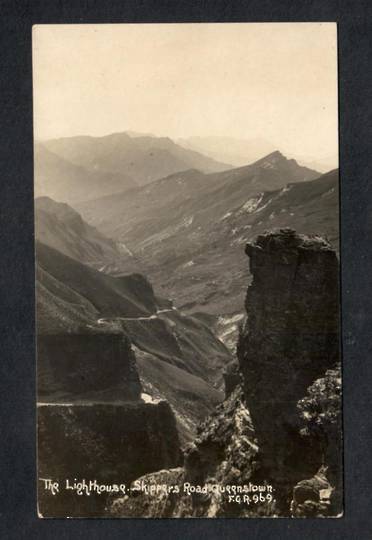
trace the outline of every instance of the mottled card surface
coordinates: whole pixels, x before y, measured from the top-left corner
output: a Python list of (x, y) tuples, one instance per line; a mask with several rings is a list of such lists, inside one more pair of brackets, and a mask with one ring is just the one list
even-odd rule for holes
[(335, 23), (35, 25), (33, 31), (35, 217), (37, 328), (38, 513), (40, 517), (174, 518), (179, 517), (339, 517), (343, 513), (341, 374), (339, 307), (339, 212), (337, 68), (337, 28)]

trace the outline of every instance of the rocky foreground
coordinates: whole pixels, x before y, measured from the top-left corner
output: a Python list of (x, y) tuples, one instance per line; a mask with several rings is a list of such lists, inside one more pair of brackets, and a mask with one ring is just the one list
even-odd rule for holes
[(335, 252), (327, 241), (318, 237), (303, 237), (288, 228), (278, 232), (261, 235), (246, 247), (253, 279), (246, 297), (247, 321), (240, 334), (237, 348), (238, 364), (226, 375), (228, 397), (205, 422), (199, 426), (196, 440), (185, 450), (183, 466), (171, 469), (165, 468), (137, 479), (130, 494), (113, 498), (107, 508), (109, 514), (118, 517), (226, 517), (287, 516), (297, 517), (340, 516), (342, 511), (341, 404), (341, 384), (339, 348), (338, 263)]
[[(97, 334), (63, 334), (38, 336), (38, 374), (39, 388), (38, 421), (38, 513), (44, 517), (95, 517), (104, 515), (107, 502), (115, 487), (128, 485), (140, 475), (166, 467), (174, 467), (183, 462), (175, 416), (167, 401), (161, 400), (145, 399), (136, 364), (136, 359), (129, 340), (123, 334), (105, 333)], [(58, 490), (54, 493), (48, 488), (47, 479), (58, 484)]]

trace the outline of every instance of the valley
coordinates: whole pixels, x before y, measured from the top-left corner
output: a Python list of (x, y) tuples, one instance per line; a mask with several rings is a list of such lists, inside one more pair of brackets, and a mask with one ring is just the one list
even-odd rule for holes
[[(330, 22), (283, 23), (205, 22), (137, 24), (137, 10), (133, 21), (113, 20), (108, 24), (37, 24), (32, 27), (36, 344), (36, 380), (38, 517), (43, 518), (150, 518), (150, 529), (158, 518), (321, 518), (343, 516), (342, 396), (339, 245), (340, 240), (337, 24)], [(8, 331), (20, 328), (27, 313), (21, 313)], [(16, 178), (18, 184), (25, 182), (21, 197), (27, 196), (26, 178)], [(16, 225), (12, 211), (6, 217), (13, 230)], [(359, 179), (349, 178), (355, 192)], [(199, 538), (195, 527), (188, 536)]]
[(243, 250), (245, 243), (266, 230), (291, 227), (305, 234), (326, 234), (337, 250), (338, 240), (338, 172), (334, 171), (323, 175), (300, 166), (293, 160), (288, 160), (277, 151), (250, 165), (222, 173), (206, 174), (193, 170), (173, 175), (115, 197), (107, 197), (76, 206), (87, 221), (109, 236), (125, 243), (137, 259), (141, 271), (150, 277), (160, 294), (173, 299), (176, 305), (188, 312), (204, 312), (217, 316), (234, 315), (243, 311), (243, 302), (241, 291), (249, 277)]
[[(97, 197), (93, 170), (119, 178), (123, 170), (122, 144), (131, 136), (124, 134), (102, 142), (87, 137), (72, 141), (52, 141), (44, 146), (70, 164), (67, 174), (72, 185), (69, 196), (55, 200), (52, 191), (35, 199), (39, 421), (42, 467), (68, 473), (68, 462), (54, 460), (55, 442), (42, 435), (52, 430), (58, 440), (65, 435), (71, 442), (70, 454), (75, 444), (83, 445), (78, 457), (80, 465), (88, 474), (94, 448), (109, 460), (108, 471), (114, 475), (116, 454), (104, 448), (108, 438), (117, 437), (105, 431), (102, 421), (118, 423), (120, 418), (146, 418), (144, 435), (135, 420), (129, 432), (118, 427), (131, 467), (124, 471), (128, 482), (160, 468), (179, 466), (182, 452), (186, 457), (203, 421), (225, 406), (225, 397), (235, 396), (242, 377), (237, 358), (243, 329), (254, 315), (245, 313), (245, 291), (252, 278), (244, 247), (268, 230), (295, 231), (313, 238), (326, 237), (333, 248), (338, 250), (338, 171), (320, 174), (275, 151), (249, 165), (233, 169), (198, 158), (205, 169), (189, 168), (172, 172), (175, 162), (168, 162), (167, 168), (153, 169), (154, 178), (134, 174), (134, 182), (107, 185), (115, 192)], [(170, 432), (154, 463), (150, 458), (144, 469), (132, 449), (131, 429), (139, 430), (137, 444), (152, 447), (164, 428)], [(71, 494), (55, 504), (46, 498), (43, 503), (47, 514), (58, 515), (75, 498)], [(92, 185), (91, 197), (81, 201), (77, 189), (83, 186), (81, 177), (70, 173), (71, 166), (84, 169), (84, 180)], [(244, 407), (237, 412), (236, 422), (247, 423), (247, 442), (257, 448), (249, 414)], [(93, 507), (78, 504), (74, 511), (86, 514), (107, 511), (97, 498)], [(138, 148), (161, 144), (155, 137), (133, 137)], [(58, 164), (56, 173), (61, 191), (64, 184)], [(165, 171), (171, 173), (156, 178)]]
[[(37, 246), (37, 297), (38, 335), (52, 337), (79, 335), (88, 337), (123, 335), (127, 336), (135, 349), (141, 376), (149, 390), (149, 395), (167, 399), (176, 391), (177, 399), (173, 399), (175, 412), (179, 410), (181, 441), (192, 439), (194, 427), (198, 421), (223, 399), (223, 371), (233, 358), (227, 347), (218, 339), (204, 322), (181, 312), (167, 299), (157, 298), (150, 283), (141, 274), (129, 274), (118, 277), (111, 276), (79, 262), (38, 241)], [(103, 395), (109, 395), (113, 390), (115, 395), (120, 396), (120, 388), (104, 390)], [(69, 400), (81, 400), (79, 392), (76, 396), (69, 396)], [(57, 396), (52, 392), (48, 398), (54, 402)], [(148, 372), (158, 374), (153, 378)], [(173, 386), (169, 386), (169, 380), (173, 380)]]

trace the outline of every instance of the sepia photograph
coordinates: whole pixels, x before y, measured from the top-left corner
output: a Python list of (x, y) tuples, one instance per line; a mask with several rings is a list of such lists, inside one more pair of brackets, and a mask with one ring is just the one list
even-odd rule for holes
[(47, 518), (336, 518), (343, 517), (342, 394), (340, 318), (337, 23), (257, 23), (71, 24), (36, 24), (32, 31), (36, 288), (37, 460), (38, 517)]

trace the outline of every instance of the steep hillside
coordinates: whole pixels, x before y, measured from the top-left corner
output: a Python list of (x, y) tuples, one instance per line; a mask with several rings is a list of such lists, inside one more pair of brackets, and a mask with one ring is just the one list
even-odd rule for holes
[[(49, 283), (58, 283), (64, 291), (66, 287), (72, 290), (87, 301), (103, 316), (147, 317), (156, 312), (156, 302), (151, 285), (141, 276), (134, 274), (117, 278), (101, 273), (80, 263), (41, 243), (36, 243), (37, 262), (42, 272), (40, 276), (48, 275)], [(41, 285), (45, 286), (46, 282), (41, 278)], [(58, 291), (54, 288), (51, 292)]]
[[(284, 227), (291, 227), (304, 234), (327, 236), (337, 251), (339, 238), (338, 225), (339, 208), (338, 195), (338, 171), (334, 171), (312, 181), (290, 184), (279, 190), (258, 193), (254, 196), (245, 199), (244, 203), (230, 209), (217, 220), (203, 226), (199, 238), (199, 248), (185, 253), (185, 258), (175, 258), (178, 265), (162, 292), (174, 298), (177, 304), (192, 310), (205, 310), (218, 315), (229, 313), (243, 313), (243, 304), (239, 295), (244, 282), (249, 276), (240, 247), (257, 235), (267, 230)], [(162, 276), (156, 277), (155, 272), (147, 271), (157, 285)], [(183, 241), (183, 246), (187, 245), (187, 236)]]
[(195, 419), (206, 417), (223, 399), (223, 393), (200, 377), (188, 372), (181, 368), (163, 361), (158, 357), (135, 347), (137, 365), (144, 393), (144, 400), (148, 394), (153, 399), (167, 400), (175, 414), (180, 438), (182, 443), (192, 440), (195, 434)]
[(36, 267), (36, 297), (37, 333), (42, 334), (69, 333), (78, 331), (82, 328), (89, 328), (89, 326), (100, 314), (93, 304), (72, 288), (55, 278), (37, 262)]
[[(111, 236), (123, 236), (131, 231), (130, 237), (140, 242), (144, 241), (150, 232), (157, 232), (160, 227), (172, 226), (182, 229), (195, 212), (207, 212), (206, 218), (215, 219), (217, 215), (238, 204), (249, 196), (258, 192), (278, 189), (290, 182), (301, 182), (319, 177), (318, 172), (300, 166), (293, 160), (288, 159), (278, 152), (274, 152), (251, 165), (213, 174), (205, 174), (195, 168), (168, 176), (150, 184), (123, 194), (118, 194), (76, 205), (83, 217)], [(185, 223), (178, 223), (183, 216)]]
[[(119, 493), (118, 481), (121, 486), (129, 483), (139, 475), (179, 465), (181, 457), (180, 446), (175, 419), (168, 403), (164, 401), (151, 403), (140, 400), (99, 403), (84, 403), (38, 404), (38, 505), (39, 515), (46, 517), (94, 517), (105, 515), (105, 508), (113, 494), (98, 487), (115, 484)], [(44, 489), (43, 478), (51, 478), (60, 480), (60, 490), (54, 494)], [(64, 489), (67, 480), (73, 485), (74, 479), (85, 480), (86, 491), (80, 493), (76, 490)]]
[[(44, 143), (47, 149), (76, 166), (98, 173), (110, 173), (114, 175), (125, 175), (134, 179), (138, 184), (142, 185), (175, 172), (193, 168), (199, 168), (206, 172), (219, 171), (230, 168), (232, 166), (220, 163), (197, 152), (183, 148), (168, 138), (161, 138), (150, 136), (131, 136), (127, 133), (115, 133), (101, 137), (95, 137), (83, 136), (50, 140)], [(93, 199), (90, 195), (86, 199)]]
[(136, 363), (136, 358), (129, 339), (120, 333), (110, 333), (102, 332), (38, 334), (37, 341), (38, 360), (37, 365), (38, 393), (38, 402), (45, 403), (63, 403), (129, 401), (140, 400), (142, 391)]
[(130, 176), (121, 171), (115, 172), (104, 170), (97, 170), (94, 168), (85, 167), (77, 163), (73, 163), (63, 156), (58, 155), (47, 147), (49, 143), (36, 143), (34, 147), (34, 186), (35, 196), (48, 196), (56, 200), (73, 203), (124, 191), (137, 185)]
[(205, 311), (219, 315), (242, 312), (241, 290), (248, 277), (248, 272), (240, 245), (263, 230), (277, 226), (296, 226), (300, 232), (329, 234), (337, 240), (338, 207), (337, 190), (337, 172), (313, 182), (317, 172), (299, 166), (294, 160), (288, 160), (277, 151), (251, 165), (212, 175), (206, 175), (194, 170), (168, 177), (143, 188), (133, 190), (126, 195), (105, 198), (80, 205), (79, 209), (85, 218), (107, 234), (126, 243), (141, 262), (145, 271), (162, 295), (174, 299), (176, 305), (191, 311)]
[(64, 203), (59, 203), (47, 197), (40, 197), (35, 200), (35, 235), (37, 240), (55, 249), (72, 258), (105, 272), (121, 271), (130, 272), (137, 268), (136, 263), (128, 249), (121, 243), (116, 243), (102, 234), (95, 228), (87, 224), (73, 208)]
[(227, 348), (215, 337), (210, 328), (201, 321), (180, 312), (170, 304), (156, 298), (151, 286), (143, 276), (137, 274), (115, 277), (103, 274), (78, 262), (47, 246), (37, 243), (37, 326), (39, 335), (74, 334), (104, 335), (125, 334), (135, 346), (146, 393), (154, 399), (168, 399), (176, 415), (180, 434), (183, 442), (192, 436), (196, 423), (214, 408), (223, 398), (223, 372), (231, 360), (231, 355)]

